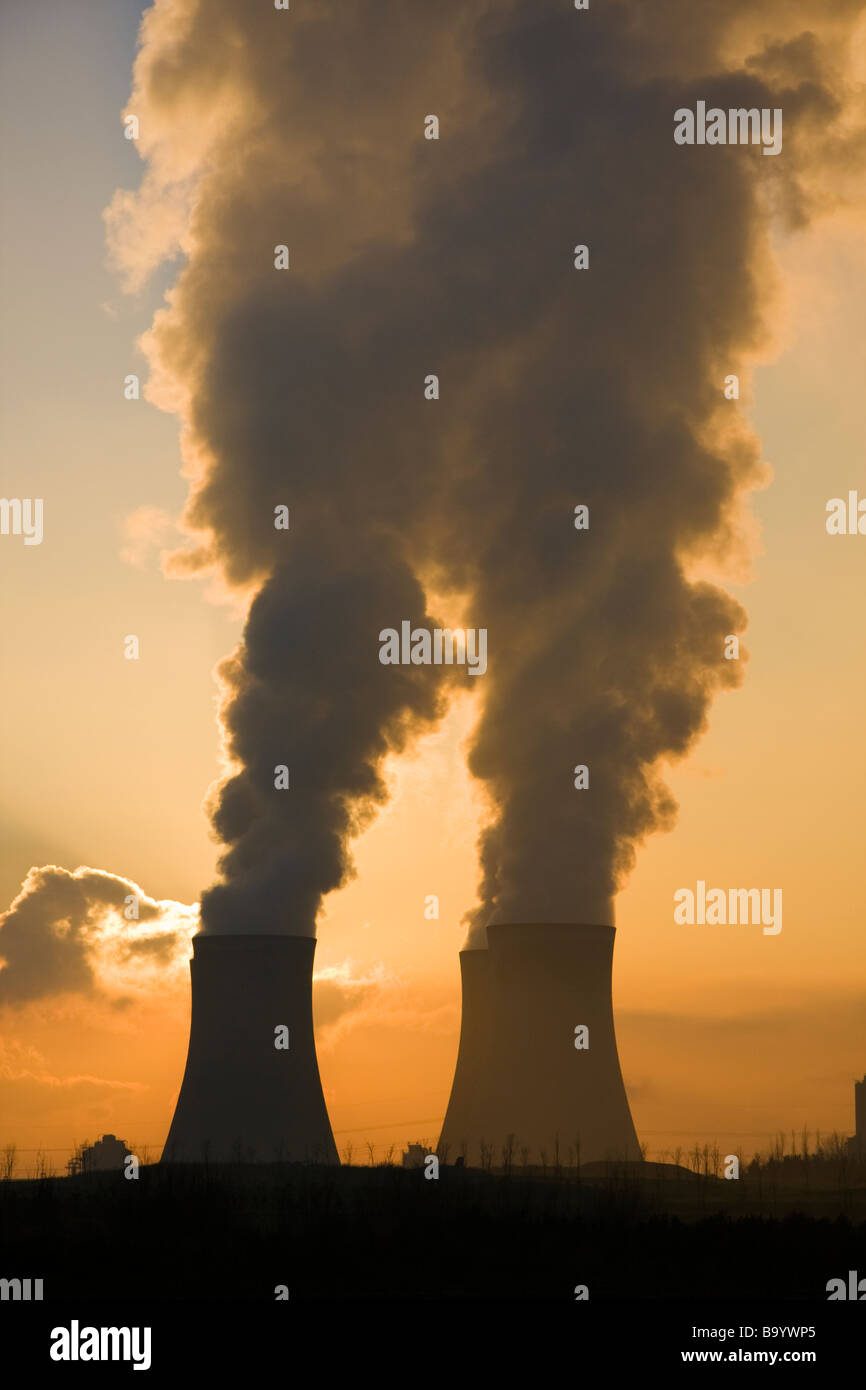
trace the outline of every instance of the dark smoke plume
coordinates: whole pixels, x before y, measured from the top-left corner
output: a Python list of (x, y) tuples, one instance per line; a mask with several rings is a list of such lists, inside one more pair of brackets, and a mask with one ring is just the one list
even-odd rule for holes
[[(480, 904), (471, 917), (476, 945), (488, 920), (605, 921), (641, 838), (671, 824), (676, 808), (659, 775), (659, 761), (684, 755), (704, 727), (714, 693), (738, 683), (742, 662), (725, 660), (725, 638), (745, 628), (742, 608), (692, 568), (700, 560), (741, 561), (747, 549), (741, 497), (766, 479), (756, 443), (722, 386), (766, 348), (774, 282), (768, 241), (774, 214), (791, 226), (808, 219), (820, 197), (819, 156), (836, 166), (852, 155), (850, 131), (831, 136), (841, 112), (845, 45), (861, 7), (844, 0), (825, 21), (803, 4), (604, 3), (578, 13), (566, 3), (320, 3), (283, 12), (221, 0), (159, 0), (145, 22), (133, 100), (148, 170), (138, 196), (119, 195), (108, 215), (113, 247), (134, 282), (172, 246), (172, 226), (189, 260), (149, 339), (154, 399), (182, 413), (193, 491), (185, 520), (203, 543), (176, 568), (218, 567), (230, 585), (257, 587), (241, 647), (222, 666), (227, 749), (237, 767), (214, 797), (213, 824), (225, 846), (221, 881), (202, 896), (206, 931), (313, 931), (318, 903), (350, 873), (347, 844), (382, 799), (381, 758), (443, 712), (456, 670), (378, 664), (378, 632), (384, 627), (445, 625), (427, 609), (430, 590), (460, 596), (466, 625), (488, 629), (489, 671), (476, 681), (485, 702), (469, 765), (489, 789), (496, 817), (482, 838)], [(700, 99), (724, 107), (783, 108), (784, 153), (765, 159), (759, 147), (677, 147), (673, 112)], [(291, 790), (274, 790), (274, 765), (290, 767)], [(291, 507), (291, 530), (274, 530), (274, 507)], [(290, 247), (291, 270), (273, 269), (275, 245)], [(590, 766), (589, 790), (573, 789), (574, 765)], [(574, 245), (589, 246), (590, 269), (573, 269)], [(423, 399), (427, 374), (439, 375), (441, 399)], [(423, 139), (426, 115), (440, 118), (440, 140)], [(589, 530), (574, 530), (575, 505), (589, 506)]]

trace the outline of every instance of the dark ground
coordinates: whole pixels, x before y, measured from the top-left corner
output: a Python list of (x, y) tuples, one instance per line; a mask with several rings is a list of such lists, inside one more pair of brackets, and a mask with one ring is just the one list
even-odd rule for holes
[(826, 1299), (826, 1281), (857, 1269), (866, 1277), (866, 1182), (860, 1174), (766, 1169), (729, 1182), (658, 1164), (575, 1173), (488, 1173), (443, 1166), (438, 1180), (426, 1180), (422, 1171), (383, 1166), (331, 1169), (288, 1164), (270, 1167), (143, 1166), (137, 1181), (112, 1173), (0, 1183), (0, 1276), (43, 1277), (46, 1299), (273, 1300), (275, 1285), (287, 1284), (291, 1299), (519, 1299), (573, 1301), (575, 1285), (586, 1284), (597, 1299)]

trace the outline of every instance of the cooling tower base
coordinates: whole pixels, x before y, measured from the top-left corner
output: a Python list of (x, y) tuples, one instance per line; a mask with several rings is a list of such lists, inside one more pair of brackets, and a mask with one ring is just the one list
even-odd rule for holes
[(501, 924), (488, 927), (489, 950), (462, 952), (464, 1007), (458, 1063), (439, 1148), (450, 1162), (460, 1153), (468, 1164), (579, 1164), (604, 1160), (640, 1161), (641, 1155), (619, 1066), (612, 1010), (612, 959), (615, 929), (609, 926), (557, 924)]
[[(275, 935), (200, 935), (195, 936), (191, 963), (192, 1009), (188, 1056), (180, 1094), (162, 1158), (163, 1162), (255, 1162), (296, 1161), (335, 1164), (339, 1162), (319, 1077), (312, 1023), (312, 975), (315, 939)], [(288, 1047), (274, 1046), (285, 1039), (287, 1030)]]

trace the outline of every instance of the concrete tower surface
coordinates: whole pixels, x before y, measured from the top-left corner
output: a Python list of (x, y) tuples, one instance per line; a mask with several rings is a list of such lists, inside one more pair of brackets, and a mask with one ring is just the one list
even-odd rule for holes
[[(496, 924), (489, 926), (485, 1019), (471, 1017), (475, 993), (464, 974), (464, 1016), (457, 1070), (442, 1137), (449, 1145), (449, 1158), (466, 1143), (470, 1162), (477, 1162), (482, 1141), (492, 1146), (494, 1167), (502, 1162), (502, 1151), (511, 1145), (513, 1161), (518, 1163), (520, 1150), (527, 1147), (530, 1163), (553, 1162), (558, 1149), (560, 1162), (567, 1163), (569, 1150), (579, 1151), (581, 1164), (606, 1159), (638, 1161), (641, 1156), (619, 1065), (612, 1010), (612, 960), (615, 930), (611, 925), (555, 924)], [(577, 1029), (586, 1028), (587, 1047), (574, 1046), (586, 1036)], [(483, 978), (483, 966), (472, 966), (478, 979)]]
[(462, 1153), (469, 1162), (479, 1161), (478, 1140), (483, 1134), (482, 1114), (488, 1086), (488, 1063), (490, 1016), (489, 981), (489, 952), (485, 949), (460, 951), (462, 997), (461, 1026), (457, 1060), (450, 1098), (439, 1142), (439, 1151), (443, 1156), (447, 1145), (446, 1161), (453, 1162)]
[[(306, 936), (197, 934), (190, 963), (192, 1002), (189, 1047), (184, 1077), (163, 1155), (163, 1162), (239, 1161), (264, 1163), (285, 1160), (335, 1164), (339, 1162), (319, 1077), (312, 1022), (312, 973), (316, 939)], [(275, 1046), (278, 1027), (288, 1029), (288, 1048)]]

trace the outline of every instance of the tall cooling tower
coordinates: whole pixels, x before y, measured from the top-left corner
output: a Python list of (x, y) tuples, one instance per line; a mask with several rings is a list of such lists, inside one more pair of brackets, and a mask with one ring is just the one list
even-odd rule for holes
[[(189, 1048), (183, 1082), (162, 1159), (167, 1162), (236, 1161), (265, 1163), (282, 1160), (327, 1163), (339, 1162), (322, 1090), (315, 1048), (312, 1015), (312, 976), (315, 939), (306, 936), (197, 934), (190, 963), (192, 1002)], [(288, 1048), (275, 1047), (278, 1027), (288, 1028)]]
[(450, 1098), (439, 1143), (439, 1152), (445, 1161), (452, 1161), (461, 1154), (469, 1163), (479, 1160), (478, 1140), (483, 1128), (481, 1114), (488, 1083), (488, 1053), (490, 1018), (489, 999), (489, 950), (465, 950), (460, 952), (462, 995), (461, 1027), (457, 1061)]
[[(469, 989), (464, 968), (464, 1020), (452, 1094), (440, 1142), (448, 1143), (449, 1157), (465, 1148), (469, 1162), (478, 1162), (482, 1142), (491, 1147), (494, 1167), (503, 1162), (503, 1150), (510, 1148), (515, 1164), (527, 1148), (529, 1163), (569, 1163), (569, 1149), (583, 1163), (606, 1159), (640, 1160), (640, 1152), (619, 1065), (612, 1010), (612, 961), (615, 930), (612, 926), (557, 924), (501, 924), (488, 927), (488, 952), (464, 952), (461, 956), (487, 954), (487, 993), (477, 1021), (472, 1017), (475, 988)], [(484, 977), (484, 966), (473, 964), (473, 986)]]

